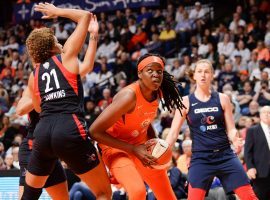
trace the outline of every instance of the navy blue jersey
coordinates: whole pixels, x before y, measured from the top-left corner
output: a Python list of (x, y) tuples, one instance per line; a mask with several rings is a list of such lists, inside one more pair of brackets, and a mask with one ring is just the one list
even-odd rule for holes
[(199, 151), (209, 151), (227, 148), (230, 144), (227, 136), (226, 129), (224, 114), (220, 101), (219, 94), (216, 92), (212, 92), (211, 97), (207, 102), (203, 102), (199, 100), (195, 97), (194, 93), (189, 95), (189, 111), (187, 115), (187, 122), (189, 126), (193, 143), (192, 144), (192, 149), (194, 152)]
[(29, 113), (28, 114), (29, 123), (28, 128), (28, 132), (26, 137), (29, 139), (33, 139), (34, 138), (33, 133), (37, 124), (39, 121), (39, 113), (37, 113), (34, 109)]
[(62, 65), (61, 60), (61, 56), (57, 55), (52, 57), (45, 62), (41, 64), (35, 69), (34, 74), (35, 78), (34, 82), (35, 92), (40, 98), (41, 102), (41, 110), (40, 117), (48, 115), (57, 113), (82, 115), (84, 111), (83, 102), (83, 89), (80, 76), (81, 75), (70, 72)]

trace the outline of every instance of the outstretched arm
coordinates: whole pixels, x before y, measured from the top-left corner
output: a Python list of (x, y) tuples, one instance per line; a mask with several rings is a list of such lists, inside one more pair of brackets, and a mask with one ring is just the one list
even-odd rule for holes
[(39, 4), (35, 6), (35, 11), (38, 11), (43, 13), (44, 14), (43, 19), (49, 19), (59, 17), (63, 17), (68, 18), (77, 23), (77, 25), (74, 31), (71, 35), (67, 40), (63, 48), (63, 52), (66, 58), (71, 58), (69, 57), (76, 58), (81, 49), (85, 41), (85, 39), (87, 35), (87, 31), (91, 16), (89, 12), (87, 11), (75, 9), (71, 9), (61, 8), (56, 7), (52, 4), (46, 3), (39, 3)]
[(98, 35), (99, 26), (96, 15), (93, 15), (91, 18), (88, 28), (88, 32), (90, 33), (89, 41), (87, 50), (85, 54), (84, 59), (82, 63), (79, 68), (79, 72), (81, 76), (82, 77), (86, 76), (85, 75), (93, 70), (93, 67), (95, 59), (96, 49), (97, 49)]
[[(184, 108), (184, 109), (181, 110), (181, 113), (180, 112), (178, 109), (175, 111), (175, 113), (170, 130), (166, 139), (166, 140), (170, 146), (171, 147), (173, 147), (178, 137), (180, 130), (180, 129), (186, 118), (186, 116), (188, 112), (188, 110)], [(183, 96), (183, 103), (187, 109), (189, 107), (189, 103), (188, 98), (186, 95), (184, 98)], [(181, 114), (182, 113), (182, 116)]]

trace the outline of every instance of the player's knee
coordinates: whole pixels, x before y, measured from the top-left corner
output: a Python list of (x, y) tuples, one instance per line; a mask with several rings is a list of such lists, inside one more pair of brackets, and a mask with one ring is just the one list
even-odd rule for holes
[(130, 199), (133, 199), (138, 200), (145, 199), (146, 197), (146, 189), (144, 185), (143, 187), (141, 186), (142, 187), (138, 186), (133, 188), (131, 189), (133, 190), (128, 190), (127, 192)]

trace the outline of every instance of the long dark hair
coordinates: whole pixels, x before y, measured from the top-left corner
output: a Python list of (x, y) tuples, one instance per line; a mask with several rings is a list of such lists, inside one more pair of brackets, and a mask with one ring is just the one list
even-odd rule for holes
[[(179, 90), (177, 86), (181, 84), (173, 79), (175, 78), (165, 70), (163, 72), (163, 80), (159, 90), (158, 91), (158, 95), (161, 101), (163, 109), (167, 108), (168, 111), (172, 112), (173, 109), (178, 109), (182, 115), (181, 110), (181, 109), (186, 108), (182, 101), (182, 95)], [(165, 64), (165, 59), (161, 56), (158, 54), (152, 54), (148, 53), (142, 56), (141, 56), (137, 62), (137, 67), (142, 60), (150, 56), (156, 56), (160, 58), (163, 62), (164, 66)]]

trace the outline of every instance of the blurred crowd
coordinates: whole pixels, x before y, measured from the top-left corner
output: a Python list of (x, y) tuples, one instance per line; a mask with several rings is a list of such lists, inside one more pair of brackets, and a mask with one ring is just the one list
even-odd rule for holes
[[(163, 8), (155, 8), (142, 7), (138, 10), (133, 10), (129, 8), (111, 13), (98, 13), (99, 28), (99, 40), (94, 69), (83, 80), (86, 113), (85, 117), (89, 125), (93, 122), (100, 113), (110, 104), (115, 93), (137, 79), (136, 60), (147, 52), (160, 54), (166, 58), (166, 70), (173, 75), (176, 80), (180, 82), (179, 89), (185, 96), (194, 90), (194, 82), (186, 76), (186, 73), (194, 67), (194, 63), (199, 59), (204, 58), (209, 59), (213, 64), (215, 71), (214, 89), (227, 94), (231, 99), (234, 109), (234, 117), (235, 123), (241, 135), (245, 140), (247, 129), (260, 122), (259, 111), (262, 106), (270, 105), (270, 2), (266, 0), (259, 1), (251, 0), (232, 8), (232, 13), (222, 20), (214, 21), (215, 11), (211, 4), (203, 4), (199, 2), (194, 2), (187, 4), (169, 3)], [(0, 148), (0, 170), (8, 170), (19, 169), (18, 158), (19, 145), (27, 132), (28, 116), (18, 116), (15, 112), (17, 103), (27, 83), (29, 74), (33, 69), (25, 48), (25, 41), (28, 35), (33, 29), (45, 26), (49, 26), (55, 31), (55, 35), (61, 43), (65, 42), (75, 26), (72, 22), (61, 19), (56, 19), (49, 22), (37, 19), (33, 19), (26, 23), (11, 25), (7, 27), (0, 27)], [(168, 173), (178, 197), (183, 199), (186, 194), (184, 187), (191, 154), (191, 147), (192, 143), (188, 129), (186, 125), (181, 128), (178, 141), (174, 148), (174, 156), (171, 168)], [(160, 138), (165, 138), (171, 124), (173, 114), (160, 108), (159, 113), (153, 124)], [(83, 60), (87, 45), (86, 43), (78, 59)], [(245, 167), (243, 148), (238, 154)], [(219, 188), (220, 184), (216, 178), (213, 183), (213, 188)]]

